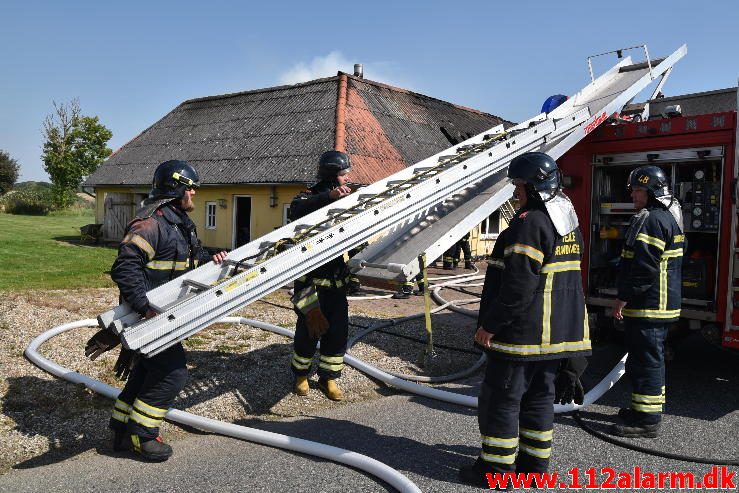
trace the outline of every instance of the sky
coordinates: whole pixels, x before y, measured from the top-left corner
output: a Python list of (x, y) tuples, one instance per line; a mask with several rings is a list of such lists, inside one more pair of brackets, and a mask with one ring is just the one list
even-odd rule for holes
[[(218, 0), (200, 1), (128, 1), (124, 2), (3, 0), (0, 4), (0, 146), (22, 166), (19, 181), (48, 181), (41, 158), (43, 119), (53, 111), (53, 103), (66, 103), (78, 97), (84, 115), (95, 116), (114, 133), (109, 145), (115, 151), (187, 99), (257, 89), (335, 75), (339, 71), (352, 73), (354, 63), (363, 63), (365, 77), (520, 122), (538, 113), (544, 100), (552, 94), (574, 94), (589, 82), (587, 57), (612, 50), (647, 44), (651, 58), (665, 56), (687, 43), (689, 53), (675, 67), (663, 90), (667, 96), (735, 87), (739, 73), (739, 2), (735, 0), (696, 1), (674, 0), (622, 0), (618, 2), (568, 1), (456, 1), (291, 1), (253, 2)], [(615, 54), (594, 59), (596, 75), (616, 63)], [(642, 50), (630, 50), (635, 61), (644, 59)]]

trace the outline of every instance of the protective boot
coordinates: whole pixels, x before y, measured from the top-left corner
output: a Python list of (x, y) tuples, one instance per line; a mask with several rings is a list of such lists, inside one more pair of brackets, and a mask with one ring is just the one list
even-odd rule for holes
[(321, 391), (331, 400), (336, 401), (340, 401), (344, 399), (343, 393), (337, 384), (335, 379), (328, 379), (320, 378), (318, 382), (318, 386)]
[(299, 396), (304, 396), (308, 395), (309, 391), (309, 385), (307, 376), (297, 376), (295, 380), (294, 389), (294, 393)]
[(648, 413), (639, 412), (632, 409), (620, 409), (617, 416), (623, 421), (623, 424), (612, 424), (609, 431), (612, 435), (629, 438), (655, 438), (658, 436), (661, 423), (661, 417), (652, 415)]
[(506, 485), (506, 487), (498, 487), (492, 488), (487, 478), (487, 474), (493, 472), (486, 468), (484, 462), (478, 458), (474, 464), (461, 467), (458, 474), (459, 480), (463, 483), (480, 488), (489, 489), (496, 491), (509, 491), (512, 489), (510, 485)]
[(155, 462), (162, 462), (167, 460), (172, 455), (173, 451), (171, 447), (163, 442), (160, 436), (158, 436), (154, 439), (147, 439), (131, 433), (131, 442), (133, 446), (133, 450), (147, 460)]
[(465, 261), (465, 269), (470, 270), (474, 270), (474, 267), (471, 261)]
[(131, 450), (132, 446), (131, 441), (129, 437), (129, 433), (124, 429), (117, 429), (113, 429), (113, 434), (112, 447), (115, 452), (119, 452)]

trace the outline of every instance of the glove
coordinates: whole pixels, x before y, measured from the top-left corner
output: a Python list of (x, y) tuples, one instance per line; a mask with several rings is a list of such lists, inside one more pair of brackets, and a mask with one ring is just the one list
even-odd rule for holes
[(320, 308), (316, 307), (305, 314), (308, 332), (311, 338), (316, 339), (320, 339), (321, 336), (326, 333), (329, 327), (329, 323)]
[(119, 337), (112, 332), (106, 329), (102, 329), (92, 336), (87, 342), (85, 348), (85, 356), (94, 361), (102, 354), (116, 347), (120, 342)]
[(582, 404), (584, 399), (584, 390), (580, 378), (584, 372), (587, 366), (587, 359), (584, 357), (573, 357), (563, 361), (555, 380), (555, 392), (554, 403), (567, 404), (574, 401), (577, 404)]
[(122, 347), (119, 356), (114, 365), (114, 372), (117, 379), (124, 381), (127, 379), (133, 369), (139, 361), (139, 355), (133, 351)]

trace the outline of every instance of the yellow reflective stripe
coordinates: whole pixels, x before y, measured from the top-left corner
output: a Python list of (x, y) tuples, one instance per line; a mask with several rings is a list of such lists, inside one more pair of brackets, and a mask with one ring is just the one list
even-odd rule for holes
[(296, 353), (293, 353), (293, 359), (301, 363), (306, 363), (306, 362), (310, 363), (312, 360), (312, 358), (308, 357), (302, 357)]
[(146, 267), (153, 270), (168, 270), (172, 269), (177, 270), (183, 270), (187, 269), (187, 261), (172, 261), (156, 260), (152, 260), (146, 264)]
[(505, 267), (504, 261), (500, 260), (496, 260), (490, 259), (492, 260), (488, 260), (488, 265), (492, 267), (500, 269), (504, 269)]
[(589, 319), (588, 314), (587, 307), (588, 306), (584, 305), (584, 335), (583, 333), (584, 340), (588, 340), (590, 339), (589, 334)]
[(551, 341), (550, 339), (551, 331), (551, 315), (552, 289), (554, 276), (553, 272), (545, 275), (545, 285), (543, 295), (543, 305), (542, 326), (541, 345), (549, 345)]
[(527, 438), (542, 441), (547, 441), (552, 440), (553, 436), (553, 430), (543, 431), (534, 430), (523, 428), (519, 428), (519, 434)]
[(575, 341), (571, 341), (547, 345), (520, 345), (500, 342), (493, 339), (489, 348), (502, 352), (511, 354), (522, 355), (555, 354), (560, 352), (569, 351), (587, 350), (591, 349), (591, 343), (589, 340)]
[(127, 413), (124, 414), (116, 409), (115, 408), (112, 412), (112, 419), (114, 419), (123, 423), (127, 423), (129, 419), (129, 414)]
[(515, 454), (507, 455), (500, 455), (490, 454), (485, 452), (481, 452), (480, 456), (483, 461), (495, 463), (509, 464), (513, 464), (515, 461)]
[(660, 404), (665, 402), (665, 398), (664, 394), (658, 395), (648, 395), (632, 393), (632, 402), (647, 404)]
[(119, 399), (116, 399), (114, 406), (114, 408), (122, 412), (128, 413), (131, 410), (132, 406), (123, 401)]
[(663, 259), (681, 257), (683, 256), (683, 251), (682, 247), (677, 249), (669, 250), (665, 250), (662, 254), (661, 258)]
[(522, 443), (519, 447), (519, 451), (526, 453), (529, 455), (541, 458), (549, 458), (551, 455), (551, 447), (542, 449), (543, 448), (536, 448)]
[(133, 404), (134, 411), (137, 409), (149, 415), (155, 417), (164, 417), (168, 409), (159, 408), (149, 405), (139, 399), (136, 399)]
[(301, 363), (293, 359), (292, 362), (292, 366), (296, 368), (296, 369), (303, 370), (310, 368), (311, 364), (311, 361), (310, 361), (306, 363)]
[(155, 255), (155, 251), (148, 241), (139, 235), (133, 233), (129, 233), (123, 238), (122, 243), (131, 243), (137, 246), (147, 254), (147, 258), (150, 259)]
[(506, 257), (512, 253), (516, 253), (525, 255), (540, 263), (543, 263), (544, 255), (541, 251), (530, 246), (523, 244), (516, 243), (505, 248), (504, 253)]
[(135, 434), (131, 434), (130, 436), (135, 450), (139, 452), (140, 452), (141, 448), (140, 440), (139, 436)]
[(632, 402), (631, 408), (637, 411), (644, 412), (661, 412), (663, 409), (662, 404), (656, 404), (652, 405), (646, 404), (641, 404)]
[(675, 318), (680, 316), (681, 311), (680, 309), (672, 310), (646, 309), (628, 309), (624, 308), (622, 311), (622, 315), (637, 318)]
[(660, 250), (664, 250), (666, 245), (664, 241), (658, 238), (653, 237), (647, 235), (643, 233), (639, 233), (636, 238), (637, 241), (641, 241), (648, 244), (656, 247), (660, 249)]
[(634, 258), (634, 251), (630, 250), (623, 249), (621, 255), (622, 258), (630, 259)]
[(321, 361), (324, 361), (328, 363), (342, 363), (345, 361), (344, 360), (343, 356), (327, 356), (321, 355), (320, 358)]
[(322, 361), (319, 364), (319, 368), (325, 369), (331, 371), (339, 371), (343, 369), (344, 365), (343, 363), (341, 364), (329, 364)]
[(140, 424), (145, 427), (153, 428), (157, 428), (161, 423), (163, 419), (157, 419), (151, 418), (145, 415), (140, 413), (135, 409), (133, 409), (130, 414), (130, 418), (129, 419)]
[(484, 445), (500, 447), (508, 448), (512, 448), (517, 446), (519, 441), (518, 437), (510, 438), (501, 438), (490, 436), (481, 435), (481, 440)]
[(344, 283), (342, 280), (338, 280), (334, 281), (330, 279), (320, 278), (314, 278), (312, 281), (314, 285), (324, 287), (333, 287), (335, 283), (336, 287), (342, 287)]
[(302, 308), (311, 304), (318, 302), (318, 294), (314, 292), (311, 295), (300, 300), (296, 303), (297, 308)]
[(566, 261), (550, 263), (543, 266), (541, 270), (542, 273), (556, 272), (573, 271), (579, 271), (581, 268), (579, 259), (575, 261)]

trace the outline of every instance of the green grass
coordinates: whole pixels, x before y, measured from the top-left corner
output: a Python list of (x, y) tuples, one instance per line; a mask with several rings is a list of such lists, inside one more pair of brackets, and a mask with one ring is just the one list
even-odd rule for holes
[(79, 227), (94, 222), (94, 216), (90, 213), (80, 215), (76, 214), (58, 213), (47, 216), (25, 216), (0, 213), (0, 290), (53, 289), (70, 289), (114, 286), (108, 273), (117, 253), (116, 249), (105, 247), (81, 244)]

